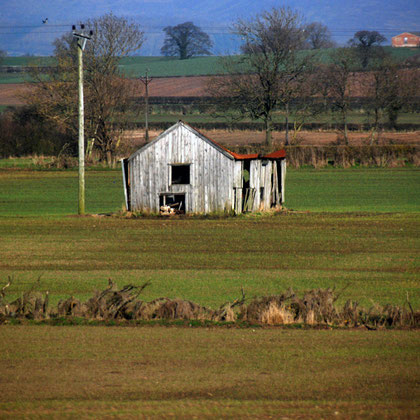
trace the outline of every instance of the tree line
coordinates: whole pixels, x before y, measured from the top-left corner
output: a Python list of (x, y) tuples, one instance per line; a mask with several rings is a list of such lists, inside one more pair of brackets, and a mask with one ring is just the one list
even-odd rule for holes
[[(265, 12), (247, 21), (241, 20), (236, 23), (234, 30), (243, 40), (240, 58), (232, 57), (224, 57), (224, 67), (229, 77), (212, 78), (209, 88), (210, 95), (220, 98), (221, 105), (220, 110), (224, 116), (235, 115), (245, 115), (255, 120), (259, 119), (264, 122), (266, 135), (265, 145), (270, 147), (274, 112), (281, 109), (285, 116), (285, 145), (289, 144), (288, 120), (291, 114), (302, 123), (309, 116), (324, 112), (336, 112), (343, 126), (343, 141), (348, 145), (348, 116), (355, 90), (370, 98), (369, 112), (373, 112), (371, 143), (375, 142), (384, 114), (395, 124), (399, 112), (414, 96), (420, 96), (419, 88), (420, 84), (419, 72), (402, 72), (380, 45), (386, 40), (382, 35), (375, 31), (359, 31), (348, 41), (348, 46), (335, 49), (328, 64), (321, 64), (316, 52), (301, 54), (307, 40), (302, 15), (285, 7)], [(358, 72), (361, 67), (365, 74)]]
[[(380, 33), (369, 31), (358, 31), (346, 47), (335, 49), (328, 64), (320, 64), (318, 50), (333, 46), (328, 28), (318, 22), (306, 24), (302, 15), (289, 8), (281, 7), (266, 11), (248, 20), (239, 20), (232, 29), (243, 41), (240, 55), (221, 58), (227, 77), (213, 77), (208, 87), (208, 93), (216, 99), (213, 112), (226, 118), (241, 118), (245, 116), (265, 122), (266, 145), (270, 147), (274, 112), (281, 110), (285, 116), (285, 144), (290, 142), (288, 127), (289, 118), (302, 125), (309, 116), (324, 112), (336, 112), (343, 124), (344, 141), (348, 142), (347, 121), (355, 86), (371, 97), (372, 142), (379, 131), (384, 115), (395, 122), (399, 112), (413, 96), (419, 96), (419, 82), (413, 79), (413, 74), (400, 69), (380, 46), (386, 40)], [(102, 161), (113, 164), (127, 121), (128, 111), (142, 113), (142, 104), (133, 105), (132, 98), (139, 94), (137, 85), (119, 70), (119, 60), (140, 50), (145, 38), (140, 26), (133, 21), (110, 14), (84, 22), (94, 33), (84, 52), (85, 77), (85, 137), (87, 141), (87, 153), (95, 152)], [(56, 154), (65, 149), (75, 153), (77, 133), (77, 50), (73, 35), (69, 33), (54, 41), (54, 54), (58, 66), (48, 69), (48, 75), (34, 68), (31, 77), (37, 82), (25, 97), (28, 107), (4, 114), (0, 117), (0, 156), (37, 153)], [(163, 54), (186, 59), (196, 55), (209, 55), (212, 44), (207, 34), (190, 22), (164, 28), (166, 35), (162, 50)], [(356, 78), (356, 69), (366, 69), (366, 76)]]

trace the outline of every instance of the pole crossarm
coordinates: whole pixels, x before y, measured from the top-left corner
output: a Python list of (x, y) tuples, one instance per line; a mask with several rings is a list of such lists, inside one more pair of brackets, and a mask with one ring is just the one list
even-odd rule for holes
[(79, 38), (83, 38), (89, 40), (93, 39), (91, 38), (93, 37), (82, 34), (74, 32), (73, 31), (73, 36)]

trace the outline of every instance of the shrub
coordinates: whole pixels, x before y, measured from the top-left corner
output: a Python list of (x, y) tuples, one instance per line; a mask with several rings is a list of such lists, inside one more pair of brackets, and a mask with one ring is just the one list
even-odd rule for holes
[(15, 109), (10, 109), (0, 115), (0, 157), (36, 155), (40, 155), (57, 156), (66, 144), (67, 148), (66, 154), (69, 155), (76, 153), (76, 144), (73, 137), (70, 133), (60, 131), (52, 122), (47, 121), (43, 118), (31, 107), (23, 107)]
[[(273, 325), (299, 324), (350, 327), (364, 326), (369, 329), (388, 327), (420, 327), (420, 311), (414, 311), (407, 297), (406, 304), (402, 307), (389, 304), (382, 306), (375, 304), (369, 309), (360, 308), (358, 303), (348, 300), (341, 309), (335, 304), (340, 294), (333, 289), (315, 289), (305, 292), (302, 298), (295, 294), (291, 288), (283, 294), (253, 298), (247, 305), (243, 290), (241, 298), (225, 303), (216, 311), (187, 300), (162, 297), (148, 303), (138, 298), (149, 282), (140, 286), (128, 285), (120, 289), (110, 279), (106, 289), (97, 292), (86, 302), (81, 302), (73, 297), (60, 301), (56, 307), (50, 309), (48, 305), (48, 291), (44, 296), (33, 287), (11, 303), (7, 303), (5, 290), (13, 283), (9, 276), (9, 281), (0, 291), (0, 323), (16, 319), (71, 319), (80, 318), (113, 322), (117, 320), (178, 320), (224, 322), (246, 322), (250, 324)], [(39, 280), (35, 286), (39, 285)]]

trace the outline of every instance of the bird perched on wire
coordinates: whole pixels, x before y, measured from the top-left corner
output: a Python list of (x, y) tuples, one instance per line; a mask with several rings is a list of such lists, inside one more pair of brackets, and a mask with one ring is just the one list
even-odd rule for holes
[(48, 18), (44, 18), (46, 19), (42, 19), (42, 23), (44, 24), (48, 23)]

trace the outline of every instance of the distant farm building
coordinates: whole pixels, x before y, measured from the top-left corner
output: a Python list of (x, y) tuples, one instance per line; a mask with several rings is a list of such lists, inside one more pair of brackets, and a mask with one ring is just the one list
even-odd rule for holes
[(123, 161), (124, 189), (127, 209), (131, 211), (146, 211), (156, 213), (207, 213), (225, 211), (239, 213), (250, 211), (262, 211), (280, 207), (284, 201), (286, 168), (285, 151), (281, 150), (262, 156), (255, 154), (244, 155), (231, 152), (181, 121), (171, 127)]
[(405, 32), (401, 34), (393, 37), (392, 38), (392, 46), (395, 47), (420, 47), (420, 32)]

